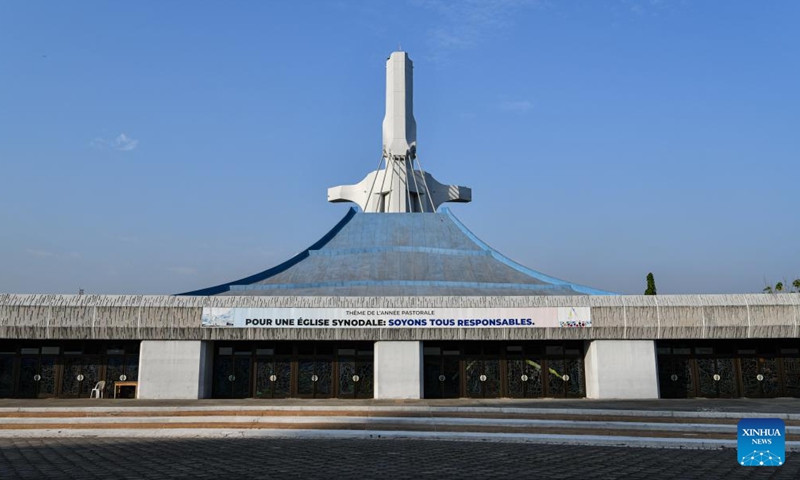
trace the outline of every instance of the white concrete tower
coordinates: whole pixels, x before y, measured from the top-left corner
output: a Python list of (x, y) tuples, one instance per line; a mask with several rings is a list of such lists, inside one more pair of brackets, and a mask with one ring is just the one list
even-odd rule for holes
[(471, 190), (467, 187), (441, 184), (419, 166), (416, 151), (416, 122), (413, 115), (413, 64), (406, 52), (393, 52), (386, 63), (386, 111), (383, 123), (383, 151), (378, 170), (371, 172), (359, 184), (333, 187), (328, 190), (328, 202), (352, 202), (358, 204), (364, 212), (382, 213), (434, 212), (443, 202), (471, 202)]
[(416, 157), (416, 122), (413, 115), (413, 65), (406, 52), (393, 52), (386, 63), (386, 108), (383, 123), (383, 158), (398, 161)]

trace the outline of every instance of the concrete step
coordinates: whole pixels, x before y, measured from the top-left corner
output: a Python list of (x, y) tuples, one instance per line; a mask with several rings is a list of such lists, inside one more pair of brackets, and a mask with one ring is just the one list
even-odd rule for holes
[[(36, 407), (0, 409), (0, 437), (119, 436), (171, 436), (188, 437), (215, 436), (344, 436), (422, 438), (434, 438), (598, 445), (672, 446), (676, 448), (736, 448), (736, 424), (740, 418), (763, 416), (758, 414), (737, 414), (737, 418), (731, 418), (723, 412), (692, 412), (604, 410), (569, 411), (480, 407), (323, 407), (240, 407), (131, 407)], [(800, 419), (786, 419), (788, 438), (800, 436)], [(788, 441), (787, 449), (800, 452), (800, 442)]]

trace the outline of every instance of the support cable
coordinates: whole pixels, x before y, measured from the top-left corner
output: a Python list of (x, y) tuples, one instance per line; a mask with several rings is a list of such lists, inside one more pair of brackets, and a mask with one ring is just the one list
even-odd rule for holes
[(422, 181), (428, 196), (431, 206), (432, 210), (435, 214), (436, 209), (433, 203), (433, 200), (428, 187), (423, 168), (419, 159), (418, 157), (416, 160), (419, 164), (420, 166), (420, 170), (422, 174)]
[(410, 185), (408, 177), (408, 166), (407, 168), (408, 160), (408, 156), (404, 157), (403, 169), (405, 173), (404, 178), (405, 187), (406, 193), (406, 203), (408, 208), (407, 212), (413, 212), (413, 207), (411, 201), (410, 189)]
[(422, 213), (425, 213), (424, 206), (424, 202), (418, 199), (420, 199), (419, 187), (416, 177), (416, 172), (413, 166), (413, 162), (414, 161), (409, 158), (409, 163), (411, 167), (411, 173), (412, 173), (418, 202)]
[(382, 179), (381, 188), (379, 192), (380, 199), (383, 205), (383, 210), (381, 211), (385, 212), (386, 210), (386, 206), (384, 202), (383, 204), (384, 196), (384, 188), (387, 176), (388, 176), (388, 169), (390, 160), (388, 158), (385, 160), (384, 169), (384, 174)]
[(373, 179), (372, 185), (369, 191), (367, 198), (366, 203), (363, 209), (366, 213), (369, 203), (373, 193), (378, 174), (380, 171), (381, 164), (382, 164), (384, 159), (382, 156), (379, 161), (379, 163), (377, 167), (375, 176)]
[[(389, 202), (387, 206), (384, 210), (384, 212), (391, 212), (392, 200), (394, 200), (394, 197), (392, 189), (392, 183), (394, 180), (394, 170), (395, 166), (394, 164), (394, 160), (387, 160), (386, 165), (387, 171), (391, 163), (392, 167), (393, 168), (386, 173), (389, 177), (389, 192), (386, 196), (388, 197)], [(386, 180), (386, 178), (383, 179)]]

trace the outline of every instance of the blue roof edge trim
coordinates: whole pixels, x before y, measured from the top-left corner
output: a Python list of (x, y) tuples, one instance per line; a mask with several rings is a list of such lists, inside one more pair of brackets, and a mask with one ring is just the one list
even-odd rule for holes
[(245, 278), (211, 287), (178, 294), (175, 296), (208, 296), (226, 292), (234, 285), (255, 283), (280, 273), (290, 268), (310, 256), (310, 251), (320, 249), (338, 234), (344, 226), (352, 220), (357, 212), (357, 208), (351, 207), (344, 217), (328, 232), (316, 242), (309, 247), (288, 260), (276, 266)]
[(553, 277), (549, 276), (537, 271), (533, 270), (510, 259), (488, 245), (474, 234), (446, 207), (442, 207), (438, 210), (450, 218), (459, 229), (471, 240), (483, 249), (489, 252), (493, 258), (510, 267), (520, 272), (542, 281), (572, 288), (575, 292), (591, 295), (620, 295), (617, 293), (601, 290), (569, 282)]

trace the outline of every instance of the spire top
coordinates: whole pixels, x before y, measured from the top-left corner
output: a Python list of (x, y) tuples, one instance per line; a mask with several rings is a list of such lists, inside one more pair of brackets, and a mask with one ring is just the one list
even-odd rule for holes
[[(358, 184), (333, 187), (328, 190), (328, 202), (355, 202), (366, 212), (394, 212), (398, 213), (417, 212), (434, 212), (443, 202), (471, 202), (471, 190), (466, 187), (440, 184), (429, 173), (422, 170), (417, 157), (416, 122), (413, 113), (413, 63), (405, 51), (392, 52), (386, 63), (386, 110), (382, 129), (383, 135), (382, 156), (377, 170), (372, 172)], [(420, 168), (415, 170), (415, 163)]]

